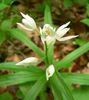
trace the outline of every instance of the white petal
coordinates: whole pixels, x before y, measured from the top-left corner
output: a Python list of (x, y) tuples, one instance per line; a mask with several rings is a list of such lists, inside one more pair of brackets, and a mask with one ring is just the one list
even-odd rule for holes
[(33, 21), (33, 23), (35, 23), (34, 19), (27, 14), (26, 15), (21, 12), (21, 14), (24, 18), (25, 19), (29, 21)]
[(47, 82), (51, 76), (52, 77), (55, 71), (55, 69), (53, 65), (50, 65), (46, 70), (46, 76)]
[(52, 30), (53, 30), (53, 28), (50, 24), (46, 24), (43, 26), (43, 30), (44, 30), (48, 28)]
[[(64, 24), (63, 25), (59, 27), (57, 31), (61, 31), (62, 30), (67, 27), (70, 23), (69, 21), (68, 23)], [(59, 32), (57, 32), (57, 33), (58, 33)]]
[(26, 66), (31, 64), (32, 65), (37, 64), (38, 63), (38, 59), (35, 57), (31, 57), (27, 58), (23, 60), (22, 61), (17, 63), (16, 65), (25, 65)]
[(69, 36), (61, 38), (57, 38), (58, 41), (64, 41), (74, 38), (78, 37), (80, 35), (75, 35), (77, 36)]
[(21, 12), (20, 12), (22, 16), (26, 19), (26, 15)]
[(71, 29), (69, 28), (64, 28), (64, 29), (60, 31), (61, 30), (57, 30), (57, 36), (61, 38), (63, 36)]
[(17, 23), (17, 26), (25, 30), (29, 31), (33, 31), (33, 30), (28, 28), (24, 25), (20, 23)]
[(42, 29), (43, 28), (39, 27), (40, 33), (42, 36)]
[(45, 40), (47, 44), (48, 45), (56, 43), (55, 42), (55, 38), (54, 38), (51, 36), (47, 36)]
[(33, 26), (31, 27), (35, 29), (36, 28), (36, 24), (33, 18), (28, 15), (26, 15), (22, 13), (21, 14), (24, 18), (24, 19), (28, 21), (30, 27), (31, 26)]
[(43, 33), (47, 34), (45, 35), (50, 35), (54, 33), (54, 31), (53, 27), (48, 24), (45, 24), (43, 27)]
[(34, 27), (32, 26), (31, 26), (29, 21), (25, 19), (22, 19), (22, 23), (27, 27), (32, 29)]
[(89, 69), (89, 63), (88, 61), (87, 66)]
[(42, 27), (39, 27), (41, 40), (44, 45), (45, 38), (43, 34), (43, 32), (41, 28)]

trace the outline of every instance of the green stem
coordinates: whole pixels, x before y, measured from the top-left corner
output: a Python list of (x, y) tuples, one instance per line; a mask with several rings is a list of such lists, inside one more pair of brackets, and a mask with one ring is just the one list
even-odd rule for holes
[(45, 47), (45, 52), (47, 65), (49, 65), (48, 56), (48, 50), (47, 43), (45, 41), (45, 45), (44, 49)]

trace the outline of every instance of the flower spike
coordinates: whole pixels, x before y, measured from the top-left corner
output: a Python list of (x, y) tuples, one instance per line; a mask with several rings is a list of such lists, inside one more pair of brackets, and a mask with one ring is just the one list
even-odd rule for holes
[(27, 14), (23, 14), (21, 11), (21, 15), (23, 16), (22, 23), (17, 23), (17, 25), (24, 29), (28, 31), (33, 31), (39, 33), (40, 33), (41, 39), (43, 44), (45, 44), (46, 41), (47, 45), (51, 45), (49, 44), (53, 45), (54, 45), (54, 44), (56, 40), (60, 41), (64, 41), (78, 37), (78, 35), (64, 37), (64, 35), (71, 29), (66, 27), (71, 23), (69, 22), (65, 24), (64, 24), (57, 29), (57, 30), (49, 24), (45, 24), (42, 29), (40, 26), (39, 29), (38, 29), (34, 20), (34, 19)]

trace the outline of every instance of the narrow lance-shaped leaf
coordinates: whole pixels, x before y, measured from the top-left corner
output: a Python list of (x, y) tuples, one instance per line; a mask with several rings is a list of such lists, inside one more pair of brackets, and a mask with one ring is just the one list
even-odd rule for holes
[(0, 3), (0, 10), (2, 10), (8, 7), (8, 5), (4, 3)]
[(82, 19), (81, 22), (89, 27), (89, 18), (84, 18), (86, 19)]
[(44, 91), (44, 89), (40, 92), (39, 96), (40, 100), (47, 100), (47, 93), (48, 92)]
[(85, 44), (72, 52), (65, 57), (65, 58), (58, 62), (56, 64), (57, 69), (60, 69), (65, 67), (69, 67), (70, 66), (66, 66), (70, 63), (71, 63), (76, 59), (88, 51), (89, 51), (89, 42)]
[(59, 82), (57, 77), (54, 75), (53, 75), (51, 79), (50, 77), (50, 85), (54, 98), (54, 100), (60, 100), (58, 99), (63, 100), (60, 90), (59, 83), (57, 82)]
[(15, 85), (28, 82), (32, 81), (36, 81), (40, 76), (39, 75), (28, 72), (19, 72), (17, 73), (13, 74), (15, 73), (8, 75), (4, 75), (0, 76), (0, 87), (6, 86)]
[(22, 42), (34, 51), (39, 57), (43, 59), (44, 58), (44, 54), (41, 49), (40, 51), (40, 48), (39, 48), (27, 37), (25, 33), (20, 30), (16, 29), (12, 29), (10, 32), (11, 34), (10, 35), (15, 38), (21, 41)]
[(25, 97), (24, 100), (36, 100), (36, 98), (40, 92), (43, 88), (46, 82), (46, 80), (45, 75), (44, 75), (39, 78), (39, 79), (28, 92)]
[(64, 100), (74, 100), (74, 99), (70, 90), (64, 81), (60, 73), (57, 73), (58, 78), (60, 81), (60, 88), (62, 89), (60, 89)]
[[(58, 96), (59, 95), (59, 97), (56, 97), (59, 98), (60, 100), (74, 100), (73, 96), (72, 95), (69, 89), (60, 75), (57, 74), (55, 74), (54, 77), (50, 78), (50, 83), (52, 85), (52, 89), (55, 89), (54, 93), (55, 92), (56, 96)], [(59, 92), (61, 95), (59, 95)], [(55, 87), (54, 86), (55, 86)], [(54, 88), (53, 87), (54, 87)], [(62, 97), (61, 97), (62, 96)]]
[(0, 70), (8, 70), (16, 72), (21, 71), (26, 71), (30, 72), (39, 73), (40, 74), (41, 73), (42, 75), (43, 72), (40, 68), (32, 66), (24, 67), (25, 66), (20, 66), (14, 65), (16, 64), (12, 62), (8, 62), (6, 63), (0, 63)]
[(64, 82), (68, 82), (72, 84), (76, 84), (85, 85), (89, 85), (89, 75), (88, 74), (74, 73), (63, 73), (62, 75), (64, 80), (66, 81)]
[(50, 8), (47, 4), (45, 7), (44, 18), (44, 23), (52, 25), (52, 17)]

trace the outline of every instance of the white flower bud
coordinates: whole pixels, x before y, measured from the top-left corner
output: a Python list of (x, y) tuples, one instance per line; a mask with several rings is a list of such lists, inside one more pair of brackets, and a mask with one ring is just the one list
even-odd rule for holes
[(27, 58), (15, 64), (17, 65), (21, 65), (25, 66), (32, 65), (36, 65), (38, 63), (38, 59), (35, 57), (31, 57)]
[(47, 82), (51, 76), (52, 77), (55, 71), (55, 69), (53, 65), (50, 65), (46, 70), (46, 76)]
[(25, 18), (22, 19), (22, 23), (29, 28), (34, 29), (36, 29), (36, 24), (33, 18), (26, 14), (26, 15), (22, 13), (20, 14)]

